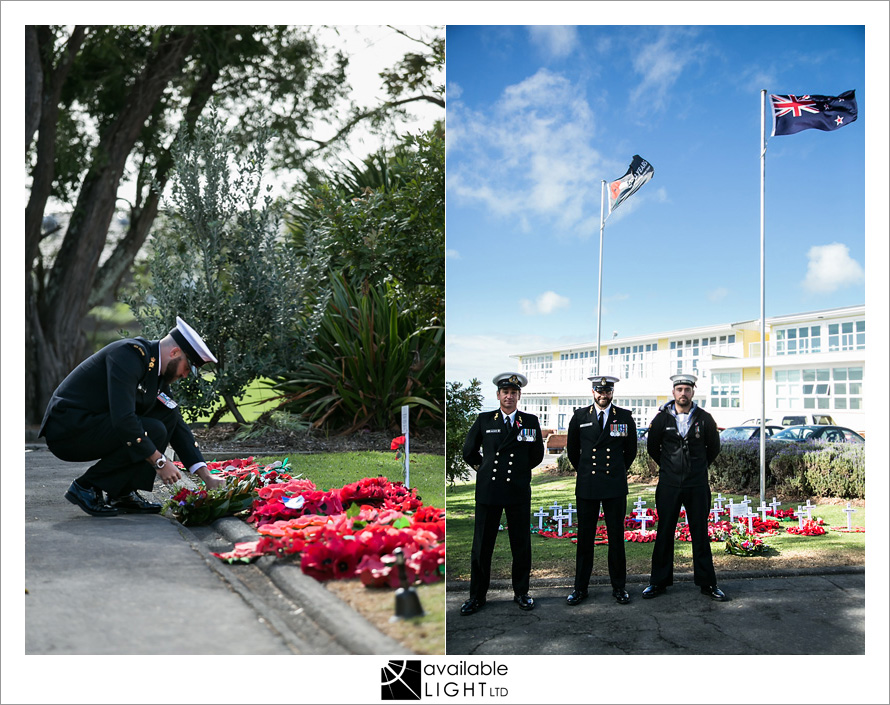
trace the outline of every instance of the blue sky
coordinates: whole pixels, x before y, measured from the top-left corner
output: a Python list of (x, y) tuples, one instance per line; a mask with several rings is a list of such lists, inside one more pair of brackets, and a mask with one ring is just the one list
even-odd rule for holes
[[(868, 91), (866, 83), (865, 29), (861, 26), (449, 26), (447, 30), (447, 380), (464, 382), (479, 376), (489, 404), (493, 404), (492, 375), (517, 367), (510, 354), (596, 339), (601, 181), (620, 178), (636, 153), (654, 165), (654, 177), (612, 213), (605, 226), (601, 340), (697, 326), (759, 318), (760, 305), (760, 92), (834, 95), (855, 88), (859, 120), (831, 133), (814, 130), (768, 139), (766, 162), (766, 315), (770, 316), (863, 303), (865, 298)], [(886, 132), (886, 115), (877, 120)]]

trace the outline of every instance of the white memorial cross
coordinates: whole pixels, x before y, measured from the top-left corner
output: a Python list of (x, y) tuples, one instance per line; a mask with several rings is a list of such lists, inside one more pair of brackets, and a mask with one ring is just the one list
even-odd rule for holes
[(730, 498), (729, 509), (729, 514), (730, 522), (737, 518), (744, 516), (748, 509), (748, 505), (744, 504), (745, 503), (734, 504)]
[(852, 531), (852, 525), (851, 521), (852, 517), (852, 513), (856, 512), (855, 508), (852, 508), (850, 502), (848, 502), (846, 507), (843, 511), (847, 514), (847, 527), (848, 531)]
[(748, 519), (748, 533), (753, 535), (753, 520), (756, 516), (756, 513), (752, 512), (749, 507), (747, 512), (744, 516)]
[(572, 527), (572, 514), (577, 513), (578, 510), (573, 508), (571, 503), (569, 503), (567, 508), (563, 512), (567, 520), (567, 527)]
[(543, 507), (541, 507), (539, 512), (533, 514), (533, 516), (538, 517), (539, 521), (538, 526), (538, 530), (541, 531), (543, 530), (543, 520), (549, 516), (547, 512), (544, 511)]
[(646, 532), (646, 523), (650, 520), (647, 513), (647, 510), (641, 507), (633, 511), (641, 523), (641, 532), (644, 533)]
[(727, 499), (722, 496), (722, 494), (718, 492), (718, 494), (714, 502), (719, 503), (719, 507), (722, 512), (723, 504), (726, 500)]
[(636, 510), (640, 510), (646, 503), (642, 498), (643, 497), (639, 496), (637, 502), (636, 500), (633, 504), (636, 509), (633, 513), (637, 513)]
[(558, 536), (562, 536), (563, 532), (563, 522), (566, 518), (564, 514), (560, 513), (552, 517), (557, 521), (558, 525), (558, 533), (557, 531)]
[(803, 506), (803, 508), (807, 515), (808, 520), (812, 519), (812, 517), (811, 513), (813, 508), (816, 508), (811, 503), (809, 499), (808, 499), (805, 506)]
[(549, 509), (553, 510), (553, 514), (552, 517), (555, 521), (557, 514), (561, 513), (562, 507), (561, 505), (554, 501), (554, 505), (550, 505)]
[(681, 513), (683, 513), (684, 517), (684, 523), (688, 526), (689, 522), (688, 517), (688, 513), (685, 512), (685, 505), (681, 505)]
[(802, 505), (798, 505), (796, 515), (799, 521), (799, 528), (803, 529), (803, 519), (804, 513)]
[(778, 509), (781, 505), (781, 503), (777, 501), (778, 500), (774, 497), (772, 502), (767, 506), (770, 506), (773, 510), (773, 515), (776, 516)]
[(715, 515), (713, 521), (715, 522), (719, 521), (719, 517), (722, 512), (716, 501), (714, 507), (710, 510), (709, 515), (711, 514)]
[(766, 505), (762, 500), (760, 506), (756, 510), (761, 512), (761, 518), (763, 522), (766, 522), (766, 514), (769, 509), (770, 505)]

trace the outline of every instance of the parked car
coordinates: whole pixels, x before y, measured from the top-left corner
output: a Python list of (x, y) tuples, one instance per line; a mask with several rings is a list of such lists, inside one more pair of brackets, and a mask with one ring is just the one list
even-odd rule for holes
[(831, 416), (827, 414), (795, 414), (782, 416), (781, 425), (785, 427), (801, 425), (825, 425), (834, 426), (835, 422)]
[[(760, 425), (744, 425), (727, 428), (720, 433), (721, 442), (726, 441), (742, 441), (760, 438)], [(771, 425), (766, 425), (765, 430), (766, 438), (771, 438), (775, 433), (783, 430), (781, 426)]]
[[(748, 419), (739, 424), (741, 426), (760, 426), (760, 418), (751, 418), (753, 419)], [(775, 420), (768, 418), (764, 421), (768, 425), (775, 425)]]
[(771, 440), (787, 442), (804, 442), (811, 441), (864, 443), (864, 437), (848, 428), (831, 425), (798, 425), (787, 427), (773, 435)]

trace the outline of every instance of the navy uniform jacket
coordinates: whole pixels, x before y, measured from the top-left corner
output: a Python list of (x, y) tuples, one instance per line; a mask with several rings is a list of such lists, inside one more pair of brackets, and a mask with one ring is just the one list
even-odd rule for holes
[(576, 496), (583, 499), (604, 499), (628, 495), (627, 472), (637, 455), (637, 436), (636, 427), (631, 411), (611, 405), (604, 431), (600, 429), (598, 418), (599, 409), (596, 404), (576, 410), (569, 424), (566, 449), (568, 458), (577, 471)]
[(476, 469), (475, 501), (483, 504), (506, 505), (530, 502), (531, 496), (531, 470), (540, 463), (544, 456), (544, 445), (537, 416), (517, 410), (513, 429), (506, 424), (501, 411), (479, 413), (467, 436), (463, 448), (463, 457), (466, 463)]
[[(137, 460), (151, 456), (157, 449), (144, 430), (140, 417), (148, 413), (159, 402), (158, 395), (169, 391), (168, 385), (162, 384), (159, 372), (160, 359), (159, 342), (136, 337), (113, 342), (84, 361), (67, 376), (55, 391), (48, 405), (40, 431), (41, 436), (50, 417), (63, 432), (70, 430), (71, 434), (89, 434), (89, 430), (98, 423), (110, 423), (115, 436), (121, 445), (130, 449), (132, 457)], [(170, 443), (186, 468), (204, 460), (191, 431), (182, 419), (178, 407), (175, 411), (178, 418)]]
[(669, 410), (674, 407), (675, 402), (671, 401), (664, 405), (652, 421), (647, 437), (647, 452), (659, 466), (659, 484), (682, 488), (709, 486), (708, 469), (720, 452), (720, 440), (719, 431), (713, 417), (696, 404), (690, 413), (689, 429), (685, 438), (681, 436), (678, 430), (676, 418)]

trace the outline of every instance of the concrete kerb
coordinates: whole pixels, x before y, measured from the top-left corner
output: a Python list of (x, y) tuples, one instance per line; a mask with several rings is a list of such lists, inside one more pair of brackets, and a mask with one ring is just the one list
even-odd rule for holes
[[(273, 557), (261, 557), (256, 564), (284, 594), (302, 606), (311, 619), (335, 637), (339, 643), (353, 653), (369, 655), (387, 654), (410, 655), (414, 653), (404, 646), (381, 632), (358, 613), (326, 589), (313, 578), (305, 575), (295, 566), (279, 564)], [(211, 524), (214, 530), (232, 543), (237, 543), (257, 540), (260, 536), (255, 529), (234, 517), (224, 517)], [(228, 567), (203, 548), (209, 558), (219, 564), (214, 569)]]
[[(718, 582), (739, 579), (779, 578), (810, 576), (822, 576), (846, 574), (865, 574), (865, 566), (828, 566), (810, 568), (725, 571), (717, 572)], [(543, 588), (573, 587), (573, 574), (566, 577), (531, 579), (530, 592), (533, 592), (536, 586)], [(629, 574), (626, 578), (627, 585), (648, 585), (649, 575)], [(466, 590), (470, 580), (451, 580), (446, 582), (446, 591)], [(500, 580), (492, 579), (489, 587), (494, 590), (508, 590), (512, 587), (510, 580)], [(693, 582), (693, 573), (674, 573), (673, 578), (675, 583)], [(590, 585), (609, 585), (610, 581), (608, 576), (591, 576)]]

